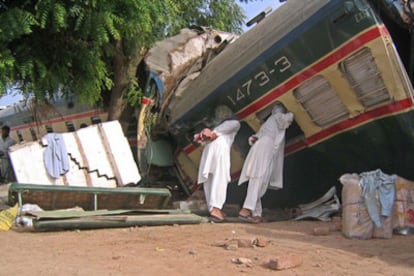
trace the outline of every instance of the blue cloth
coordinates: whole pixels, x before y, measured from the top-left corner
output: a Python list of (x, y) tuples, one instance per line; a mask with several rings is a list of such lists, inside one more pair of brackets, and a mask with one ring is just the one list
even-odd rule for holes
[(47, 140), (47, 146), (44, 152), (44, 163), (47, 171), (49, 175), (53, 178), (57, 179), (62, 175), (69, 171), (69, 159), (66, 148), (63, 138), (62, 134), (50, 133), (43, 138)]
[[(366, 206), (371, 219), (374, 223), (376, 227), (381, 227), (382, 225), (380, 218), (380, 214), (387, 217), (391, 215), (392, 213), (393, 204), (395, 199), (395, 181), (396, 177), (395, 175), (391, 176), (384, 173), (379, 169), (368, 172), (361, 173), (360, 176), (361, 178), (359, 183), (362, 189), (362, 193), (364, 200)], [(377, 200), (377, 193), (380, 202), (381, 212), (378, 211)]]

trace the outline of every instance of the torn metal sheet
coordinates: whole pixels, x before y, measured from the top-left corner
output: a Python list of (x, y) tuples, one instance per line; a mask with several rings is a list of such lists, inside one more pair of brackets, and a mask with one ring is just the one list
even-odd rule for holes
[(323, 221), (328, 221), (332, 215), (339, 212), (341, 205), (340, 201), (336, 193), (336, 188), (337, 187), (333, 186), (320, 198), (312, 202), (307, 204), (303, 204), (299, 205), (300, 214), (293, 220), (312, 219), (317, 219)]
[[(187, 83), (195, 79), (203, 68), (227, 45), (236, 40), (239, 36), (234, 34), (202, 27), (195, 29), (182, 29), (178, 35), (166, 39), (157, 43), (149, 52), (145, 59), (146, 64), (148, 65), (151, 71), (156, 72), (163, 84), (164, 95), (162, 101), (166, 102), (169, 97), (174, 94), (174, 97), (179, 97), (181, 91), (185, 88)], [(183, 86), (177, 86), (181, 82)]]

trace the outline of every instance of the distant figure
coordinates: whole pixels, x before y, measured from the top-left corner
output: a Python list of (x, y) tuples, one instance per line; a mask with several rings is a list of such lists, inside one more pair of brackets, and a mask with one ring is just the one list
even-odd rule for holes
[(11, 168), (9, 156), (8, 151), (9, 153), (9, 148), (17, 143), (14, 139), (9, 136), (10, 132), (10, 127), (6, 125), (2, 127), (2, 130), (0, 142), (0, 160), (1, 164), (0, 165), (1, 181), (3, 182), (7, 182), (12, 180), (13, 178), (13, 174), (11, 170)]
[(81, 123), (80, 128), (85, 128), (89, 126), (85, 123)]
[(218, 106), (215, 111), (215, 121), (217, 126), (213, 130), (205, 129), (194, 137), (195, 141), (204, 144), (204, 148), (202, 154), (199, 167), (198, 176), (198, 183), (204, 185), (204, 191), (210, 216), (213, 221), (220, 222), (224, 220), (224, 214), (221, 210), (226, 200), (227, 186), (231, 180), (230, 175), (230, 153), (232, 144), (240, 126), (239, 120), (233, 119), (233, 112), (226, 106)]
[(239, 180), (239, 185), (249, 180), (246, 196), (243, 207), (239, 213), (239, 218), (254, 223), (258, 223), (262, 221), (262, 210), (261, 199), (264, 195), (269, 185), (279, 189), (283, 187), (283, 169), (285, 137), (285, 130), (289, 127), (293, 120), (293, 113), (287, 113), (284, 107), (280, 103), (273, 108), (272, 113), (256, 134), (249, 137), (249, 143), (251, 147), (243, 165), (242, 171)]

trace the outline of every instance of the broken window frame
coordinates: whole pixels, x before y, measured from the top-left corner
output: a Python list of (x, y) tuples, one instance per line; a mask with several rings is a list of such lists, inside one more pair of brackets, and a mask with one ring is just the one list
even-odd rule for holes
[(391, 97), (380, 72), (370, 49), (365, 47), (347, 58), (338, 65), (340, 69), (351, 86), (361, 104), (366, 108), (374, 107), (390, 101)]
[(306, 111), (313, 123), (320, 127), (324, 127), (338, 122), (349, 116), (349, 111), (329, 82), (322, 75), (318, 75), (308, 80), (307, 80), (293, 91), (293, 94), (297, 101), (303, 108)]

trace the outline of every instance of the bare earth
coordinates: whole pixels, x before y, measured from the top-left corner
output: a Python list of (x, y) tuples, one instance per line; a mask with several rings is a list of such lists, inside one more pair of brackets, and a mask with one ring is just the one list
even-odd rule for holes
[[(111, 229), (44, 232), (21, 232), (13, 230), (0, 233), (0, 240), (2, 251), (0, 259), (0, 275), (168, 275), (316, 275), (414, 275), (414, 236), (406, 236), (394, 235), (392, 239), (350, 240), (344, 237), (340, 231), (332, 231), (325, 235), (315, 236), (312, 231), (316, 227), (328, 227), (331, 223), (315, 221), (286, 221), (257, 224), (235, 223), (206, 223), (194, 225), (156, 226)], [(300, 255), (304, 261), (297, 267), (279, 271), (272, 270), (267, 266), (268, 260), (286, 254)], [(266, 242), (265, 247), (241, 247), (231, 250), (217, 244), (234, 239), (256, 239), (257, 237)], [(236, 264), (232, 260), (242, 257), (251, 260), (252, 265)]]
[[(414, 236), (396, 236), (388, 240), (374, 239), (362, 241), (344, 238), (339, 230), (324, 236), (314, 236), (311, 229), (328, 223), (309, 221), (287, 221), (283, 222), (263, 223), (259, 225), (234, 223), (162, 226), (111, 229), (33, 233), (10, 231), (0, 233), (0, 241), (2, 245), (2, 255), (0, 259), (0, 275), (177, 275), (238, 275), (242, 273), (248, 275), (323, 275), (414, 275)], [(270, 258), (289, 253), (302, 256), (304, 262), (298, 267), (276, 272), (265, 265)], [(228, 250), (215, 244), (227, 239), (263, 237), (268, 243), (265, 247), (242, 247), (235, 250)], [(253, 265), (249, 267), (244, 264), (234, 264), (231, 259), (241, 257), (250, 259)]]

